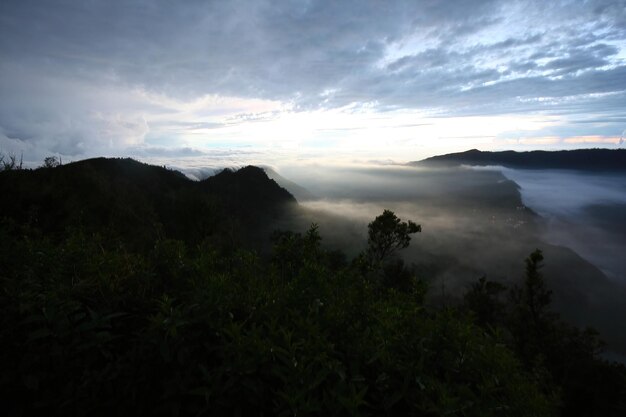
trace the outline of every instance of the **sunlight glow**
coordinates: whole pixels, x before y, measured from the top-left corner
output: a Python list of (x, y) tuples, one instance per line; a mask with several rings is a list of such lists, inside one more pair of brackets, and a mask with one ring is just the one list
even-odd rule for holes
[(554, 136), (536, 137), (538, 132), (558, 125), (564, 121), (560, 117), (528, 114), (460, 117), (434, 117), (426, 112), (404, 110), (379, 112), (366, 105), (353, 104), (336, 109), (325, 109), (306, 111), (296, 111), (291, 103), (238, 97), (206, 96), (184, 101), (136, 90), (135, 95), (146, 101), (146, 106), (159, 106), (164, 111), (145, 116), (146, 126), (145, 143), (158, 143), (158, 138), (167, 137), (168, 143), (208, 151), (212, 149), (250, 149), (283, 151), (295, 154), (313, 154), (324, 152), (334, 159), (340, 155), (345, 159), (374, 158), (407, 161), (418, 159), (438, 153), (476, 147), (487, 150), (494, 150), (514, 144), (555, 145), (561, 143), (615, 143), (617, 139), (594, 136), (564, 139)]

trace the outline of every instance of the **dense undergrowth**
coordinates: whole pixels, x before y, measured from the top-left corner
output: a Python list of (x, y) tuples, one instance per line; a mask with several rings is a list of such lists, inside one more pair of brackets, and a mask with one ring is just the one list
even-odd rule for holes
[(476, 416), (625, 415), (626, 381), (624, 368), (598, 359), (599, 343), (596, 334), (567, 326), (549, 311), (550, 293), (540, 272), (542, 257), (538, 250), (526, 260), (526, 280), (508, 292), (502, 285), (482, 279), (470, 289), (462, 305), (443, 308), (427, 307), (423, 301), (429, 285), (392, 253), (408, 245), (407, 234), (419, 231), (415, 223), (404, 223), (387, 211), (371, 223), (369, 249), (351, 261), (340, 253), (325, 250), (315, 226), (304, 233), (275, 232), (271, 256), (261, 257), (253, 251), (207, 239), (199, 242), (157, 236), (141, 245), (126, 243), (127, 233), (103, 228), (100, 232), (73, 224), (52, 236), (31, 225), (5, 218), (0, 225), (0, 387), (3, 415), (235, 415), (248, 416), (365, 415)]

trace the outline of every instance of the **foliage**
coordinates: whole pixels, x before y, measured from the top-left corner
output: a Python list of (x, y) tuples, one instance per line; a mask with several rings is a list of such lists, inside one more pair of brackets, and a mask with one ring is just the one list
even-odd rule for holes
[(505, 302), (501, 299), (501, 295), (505, 292), (506, 288), (502, 283), (487, 280), (486, 277), (481, 277), (478, 282), (472, 284), (471, 289), (464, 295), (464, 302), (467, 308), (475, 314), (477, 323), (483, 326), (495, 326), (502, 323), (504, 316), (506, 306)]
[(504, 303), (502, 296), (506, 289), (502, 284), (481, 278), (465, 296), (465, 305), (476, 317), (478, 323), (492, 333), (497, 332), (508, 334), (509, 344), (529, 374), (542, 376), (536, 382), (543, 392), (552, 395), (560, 394), (559, 411), (562, 416), (618, 416), (626, 414), (626, 367), (600, 359), (603, 345), (595, 331), (591, 329), (580, 330), (563, 322), (550, 308), (552, 294), (541, 272), (543, 253), (536, 249), (526, 260), (526, 274), (521, 286), (514, 286), (509, 293), (509, 303)]
[(376, 217), (375, 220), (368, 225), (368, 248), (367, 255), (373, 263), (380, 263), (392, 256), (397, 250), (408, 247), (411, 237), (408, 235), (421, 232), (421, 226), (411, 221), (403, 222), (390, 210), (385, 210), (382, 214)]
[(524, 415), (530, 409), (536, 416), (550, 413), (549, 398), (538, 392), (513, 355), (496, 336), (486, 334), (470, 320), (452, 311), (428, 311), (414, 293), (375, 289), (350, 265), (334, 269), (331, 255), (321, 248), (315, 226), (304, 234), (281, 234), (269, 263), (242, 249), (225, 257), (208, 242), (192, 248), (180, 240), (158, 239), (149, 251), (129, 251), (115, 239), (74, 229), (57, 245), (35, 231), (5, 221), (0, 239), (3, 267), (0, 273), (1, 285), (2, 390), (11, 401), (7, 415), (48, 413), (77, 415), (144, 414), (173, 415), (203, 414), (280, 415), (336, 414), (375, 415), (421, 414), (428, 415)]

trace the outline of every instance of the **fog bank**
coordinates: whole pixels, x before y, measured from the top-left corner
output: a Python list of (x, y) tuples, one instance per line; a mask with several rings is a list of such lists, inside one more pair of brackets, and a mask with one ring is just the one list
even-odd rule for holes
[[(554, 307), (566, 319), (580, 326), (596, 327), (616, 352), (626, 353), (626, 325), (614, 317), (626, 317), (626, 287), (619, 282), (621, 258), (615, 254), (624, 248), (622, 226), (599, 224), (598, 219), (623, 218), (623, 186), (619, 178), (605, 177), (586, 178), (577, 174), (560, 173), (552, 178), (548, 172), (529, 173), (506, 170), (505, 175), (499, 169), (447, 168), (430, 168), (387, 165), (323, 167), (317, 166), (282, 169), (279, 173), (318, 198), (300, 201), (300, 207), (281, 228), (303, 230), (312, 222), (318, 223), (326, 247), (343, 250), (351, 257), (366, 248), (368, 224), (385, 209), (392, 209), (402, 220), (411, 219), (422, 226), (422, 232), (413, 236), (410, 247), (401, 253), (405, 261), (415, 265), (420, 277), (429, 281), (431, 302), (440, 303), (454, 302), (466, 292), (471, 284), (482, 276), (502, 282), (509, 287), (520, 284), (524, 274), (524, 259), (537, 248), (545, 253), (545, 266), (543, 271), (549, 286), (554, 292)], [(610, 280), (601, 270), (612, 276)]]
[(572, 171), (544, 170), (517, 170), (505, 168), (501, 170), (505, 176), (519, 184), (523, 202), (538, 213), (545, 221), (545, 225), (542, 229), (542, 236), (547, 242), (568, 247), (598, 267), (611, 279), (626, 285), (626, 259), (624, 255), (626, 248), (626, 175), (606, 173), (587, 173)]

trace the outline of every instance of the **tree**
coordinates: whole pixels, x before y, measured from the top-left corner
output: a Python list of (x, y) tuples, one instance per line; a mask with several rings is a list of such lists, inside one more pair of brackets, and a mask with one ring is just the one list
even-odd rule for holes
[(546, 392), (559, 390), (562, 399), (560, 405), (560, 415), (569, 416), (621, 416), (626, 415), (626, 368), (616, 363), (611, 364), (598, 357), (604, 344), (595, 330), (589, 328), (582, 331), (560, 320), (557, 314), (550, 311), (552, 295), (540, 271), (544, 257), (541, 251), (537, 249), (526, 260), (526, 275), (522, 286), (514, 288), (511, 293), (512, 304), (507, 326), (513, 338), (513, 347), (519, 358), (529, 371), (536, 375), (544, 374), (542, 390)]
[(53, 168), (57, 167), (61, 165), (61, 159), (55, 156), (49, 156), (44, 159), (44, 163), (41, 167), (48, 168)]
[(16, 156), (12, 154), (8, 155), (0, 154), (0, 171), (21, 170), (23, 167), (23, 155), (22, 155), (18, 164)]
[(515, 304), (518, 308), (525, 321), (530, 320), (530, 324), (536, 327), (540, 326), (546, 321), (553, 319), (549, 311), (549, 307), (552, 297), (552, 292), (546, 286), (543, 276), (540, 271), (543, 266), (542, 262), (544, 258), (541, 250), (537, 249), (529, 255), (525, 261), (526, 267), (526, 276), (522, 288), (514, 288), (512, 292), (512, 298)]
[(384, 210), (383, 214), (377, 216), (373, 222), (369, 223), (368, 228), (368, 244), (367, 255), (372, 263), (381, 263), (393, 255), (397, 250), (407, 248), (411, 239), (410, 234), (421, 232), (421, 226), (411, 221), (403, 222), (391, 210)]
[(502, 322), (506, 306), (500, 295), (506, 290), (505, 286), (498, 282), (488, 280), (483, 275), (477, 283), (473, 283), (469, 292), (465, 294), (464, 299), (465, 306), (476, 315), (477, 323), (482, 326), (490, 326), (494, 327)]
[(545, 361), (546, 353), (551, 342), (550, 338), (554, 335), (558, 316), (550, 311), (552, 292), (547, 287), (541, 271), (543, 258), (541, 250), (537, 249), (525, 260), (526, 266), (525, 278), (522, 286), (513, 288), (510, 293), (512, 309), (509, 318), (509, 327), (515, 340), (517, 350), (523, 362), (531, 367), (536, 366)]
[(300, 270), (307, 261), (318, 261), (321, 255), (319, 228), (314, 222), (304, 236), (300, 233), (276, 230), (272, 234), (271, 238), (273, 245), (274, 261), (281, 271), (283, 278), (291, 279), (298, 274)]

